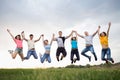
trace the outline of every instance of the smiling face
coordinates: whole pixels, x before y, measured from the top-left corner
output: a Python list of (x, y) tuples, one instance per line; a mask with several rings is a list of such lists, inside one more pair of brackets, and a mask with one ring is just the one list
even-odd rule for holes
[(18, 35), (14, 38), (20, 40), (21, 40), (21, 36), (19, 35)]
[(29, 36), (32, 41), (33, 38), (33, 34), (29, 34), (31, 35)]
[(107, 33), (103, 32), (101, 33), (100, 34), (101, 38), (102, 37), (106, 36), (106, 34)]

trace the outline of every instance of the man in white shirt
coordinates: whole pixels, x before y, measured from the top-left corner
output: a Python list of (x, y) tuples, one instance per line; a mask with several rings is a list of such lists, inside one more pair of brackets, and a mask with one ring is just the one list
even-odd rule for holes
[(30, 39), (26, 39), (24, 34), (23, 33), (23, 37), (26, 42), (27, 40), (28, 46), (28, 50), (26, 58), (25, 56), (24, 59), (28, 60), (29, 59), (31, 55), (33, 55), (35, 59), (39, 59), (38, 58), (35, 48), (35, 42), (37, 42), (41, 39), (41, 35), (39, 38), (40, 39), (34, 40), (33, 41), (33, 36), (34, 38), (33, 34), (31, 34), (29, 35)]
[(71, 36), (73, 32), (71, 32), (69, 36), (63, 37), (62, 35), (62, 31), (60, 31), (58, 32), (59, 36), (60, 37), (54, 38), (54, 41), (57, 41), (58, 47), (56, 53), (56, 57), (58, 62), (59, 61), (59, 57), (61, 52), (62, 54), (60, 61), (61, 60), (67, 55), (67, 52), (66, 52), (64, 44), (66, 39), (67, 39)]
[(85, 53), (89, 51), (94, 55), (95, 61), (97, 61), (97, 57), (94, 50), (93, 43), (93, 37), (97, 34), (98, 30), (96, 32), (91, 35), (88, 35), (90, 34), (86, 31), (84, 32), (85, 36), (83, 36), (79, 34), (76, 32), (77, 35), (82, 38), (85, 39), (85, 43), (86, 41), (85, 45), (86, 45), (85, 49), (82, 50), (81, 54), (89, 59), (89, 63), (91, 60), (91, 56), (89, 56), (86, 54)]

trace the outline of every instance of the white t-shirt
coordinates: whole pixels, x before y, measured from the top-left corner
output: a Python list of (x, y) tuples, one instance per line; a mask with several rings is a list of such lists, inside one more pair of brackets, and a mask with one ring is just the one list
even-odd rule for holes
[(56, 38), (56, 40), (59, 48), (60, 47), (64, 47), (65, 37), (60, 37)]
[(28, 45), (28, 50), (30, 50), (34, 48), (35, 48), (35, 43), (34, 45), (35, 41), (33, 40), (29, 40), (27, 41)]
[(84, 37), (86, 44), (90, 44), (93, 45), (93, 36), (91, 35), (87, 36), (84, 36)]

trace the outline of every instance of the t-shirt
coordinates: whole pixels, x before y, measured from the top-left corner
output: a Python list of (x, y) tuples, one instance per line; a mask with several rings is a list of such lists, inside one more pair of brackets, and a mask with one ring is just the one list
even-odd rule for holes
[(59, 37), (55, 40), (57, 40), (58, 46), (59, 47), (64, 47), (65, 37)]
[(17, 48), (23, 48), (22, 42), (24, 41), (22, 40), (14, 39), (15, 43), (17, 44)]
[(28, 50), (30, 50), (34, 48), (35, 48), (35, 41), (33, 40), (29, 40), (27, 41), (28, 45)]
[(72, 49), (77, 49), (78, 48), (77, 43), (77, 41), (75, 40), (73, 40), (71, 41)]
[(100, 37), (100, 42), (103, 46), (104, 45), (108, 46), (108, 37), (106, 36), (102, 37)]
[(86, 44), (94, 45), (93, 44), (93, 36), (91, 35), (87, 36), (84, 37)]
[(49, 44), (45, 46), (44, 47), (46, 51), (50, 51), (51, 45)]

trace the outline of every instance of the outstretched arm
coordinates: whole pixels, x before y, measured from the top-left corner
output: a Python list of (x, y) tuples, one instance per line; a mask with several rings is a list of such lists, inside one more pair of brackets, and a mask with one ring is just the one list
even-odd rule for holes
[(25, 35), (23, 30), (21, 34), (22, 36), (22, 38), (26, 41), (27, 41), (29, 40), (25, 38)]
[(93, 32), (93, 36), (92, 34), (93, 38), (98, 32), (99, 27), (94, 34)]
[(55, 35), (55, 34), (53, 34), (50, 44), (51, 46), (54, 39)]
[(72, 35), (73, 31), (65, 38), (67, 39)]
[(41, 39), (41, 35), (37, 40), (34, 41), (37, 42)]
[(13, 40), (15, 39), (13, 35), (12, 34), (9, 29), (7, 29), (8, 33), (9, 33)]
[(44, 35), (42, 33), (41, 38), (42, 36), (42, 42), (45, 47), (44, 42)]
[(98, 26), (98, 35), (100, 38), (100, 30), (101, 26)]
[(82, 38), (83, 38), (85, 37), (79, 34), (75, 31), (76, 35), (77, 35)]
[(111, 23), (110, 21), (108, 25), (107, 36), (109, 36), (110, 26), (111, 28)]

